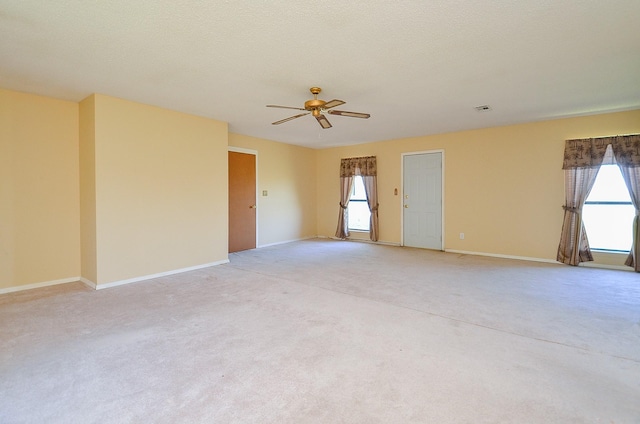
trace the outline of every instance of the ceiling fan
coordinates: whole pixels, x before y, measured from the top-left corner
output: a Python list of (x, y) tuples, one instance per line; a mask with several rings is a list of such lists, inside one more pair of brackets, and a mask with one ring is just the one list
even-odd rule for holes
[(304, 108), (293, 107), (274, 105), (267, 105), (267, 107), (290, 109), (308, 111), (308, 112), (295, 115), (272, 123), (272, 125), (277, 125), (306, 115), (311, 114), (315, 117), (322, 128), (327, 129), (333, 127), (326, 117), (322, 112), (334, 115), (359, 118), (369, 118), (370, 114), (365, 113), (353, 112), (331, 109), (346, 103), (344, 101), (335, 99), (326, 102), (317, 98), (318, 94), (322, 91), (320, 87), (311, 87), (309, 91), (313, 94), (314, 98), (305, 102)]

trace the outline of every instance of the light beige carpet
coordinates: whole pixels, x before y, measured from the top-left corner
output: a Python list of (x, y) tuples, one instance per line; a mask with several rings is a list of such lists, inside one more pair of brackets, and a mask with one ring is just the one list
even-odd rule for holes
[(0, 423), (622, 423), (640, 423), (640, 277), (636, 273), (572, 267), (331, 240), (311, 240), (231, 254), (228, 265), (92, 292), (80, 283), (0, 295)]

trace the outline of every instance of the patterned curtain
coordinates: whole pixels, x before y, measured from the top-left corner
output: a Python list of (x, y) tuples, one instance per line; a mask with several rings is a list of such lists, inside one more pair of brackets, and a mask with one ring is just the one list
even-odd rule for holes
[(341, 159), (340, 171), (341, 191), (341, 199), (336, 237), (343, 239), (349, 237), (348, 226), (346, 212), (349, 201), (354, 176), (359, 175), (363, 177), (363, 179), (368, 206), (371, 213), (370, 224), (370, 239), (377, 242), (379, 232), (378, 225), (378, 207), (377, 182), (377, 163), (375, 155), (366, 157), (346, 158)]
[(340, 197), (341, 197), (338, 221), (338, 225), (335, 236), (341, 239), (347, 239), (350, 235), (348, 228), (347, 214), (346, 213), (350, 198), (354, 178), (353, 176), (341, 177), (340, 178)]
[(634, 268), (635, 272), (640, 272), (640, 135), (633, 135), (629, 136), (622, 136), (616, 137), (612, 142), (612, 146), (615, 157), (629, 191), (632, 202), (635, 208), (635, 215), (633, 223), (632, 244), (631, 250), (625, 264)]
[(565, 148), (563, 166), (565, 173), (565, 203), (563, 207), (565, 211), (560, 243), (557, 256), (558, 261), (571, 265), (577, 265), (581, 262), (593, 260), (582, 219), (582, 209), (585, 201), (592, 187), (600, 167), (604, 163), (614, 163), (613, 156), (621, 170), (632, 199), (636, 212), (633, 229), (633, 244), (630, 254), (625, 263), (640, 272), (638, 261), (640, 250), (640, 237), (639, 233), (640, 221), (640, 135), (623, 136), (569, 140), (565, 141)]
[(560, 242), (557, 254), (557, 260), (563, 263), (576, 266), (581, 262), (593, 261), (593, 257), (589, 246), (586, 231), (582, 219), (582, 209), (585, 201), (595, 181), (599, 168), (600, 167), (578, 168), (573, 168), (565, 171), (565, 199), (563, 224)]
[(351, 177), (356, 175), (365, 176), (377, 176), (377, 162), (375, 156), (369, 156), (367, 157), (345, 158), (341, 159), (340, 177)]
[(599, 168), (603, 161), (608, 145), (611, 144), (611, 137), (606, 138), (566, 140), (565, 145), (563, 168), (565, 170), (583, 168)]
[(374, 174), (374, 176), (363, 176), (363, 182), (368, 206), (371, 213), (370, 216), (370, 239), (373, 241), (378, 241), (378, 206), (377, 183), (377, 178)]

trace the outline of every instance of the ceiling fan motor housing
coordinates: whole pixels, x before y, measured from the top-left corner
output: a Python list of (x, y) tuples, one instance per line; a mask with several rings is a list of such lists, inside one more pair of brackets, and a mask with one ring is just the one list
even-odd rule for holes
[(312, 99), (314, 100), (309, 100), (305, 102), (305, 109), (311, 111), (312, 111), (315, 117), (317, 113), (320, 113), (320, 109), (327, 103), (325, 101), (317, 99)]
[(305, 102), (305, 109), (313, 112), (313, 116), (317, 116), (320, 114), (320, 110), (326, 103), (324, 100), (317, 99), (317, 95), (322, 91), (320, 87), (311, 87), (310, 92), (314, 95), (314, 99)]

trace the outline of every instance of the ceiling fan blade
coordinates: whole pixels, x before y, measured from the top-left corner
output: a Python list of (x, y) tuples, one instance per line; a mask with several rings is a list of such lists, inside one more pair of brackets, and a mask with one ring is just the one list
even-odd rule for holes
[(300, 114), (283, 119), (272, 123), (272, 125), (277, 125), (291, 120), (310, 114), (308, 113), (302, 113), (304, 114)]
[(322, 106), (323, 109), (327, 109), (342, 105), (343, 104), (345, 104), (345, 102), (341, 100), (334, 99), (327, 102), (323, 105), (325, 106)]
[(362, 113), (346, 111), (335, 110), (331, 110), (326, 112), (333, 115), (345, 116), (348, 117), (363, 118), (365, 119), (370, 117), (370, 114), (366, 113)]
[(319, 115), (315, 117), (323, 129), (327, 129), (332, 127), (331, 123), (330, 123), (324, 115), (320, 114)]
[(266, 107), (279, 108), (289, 109), (300, 110), (305, 110), (307, 109), (295, 107), (291, 107), (275, 105), (266, 105)]

